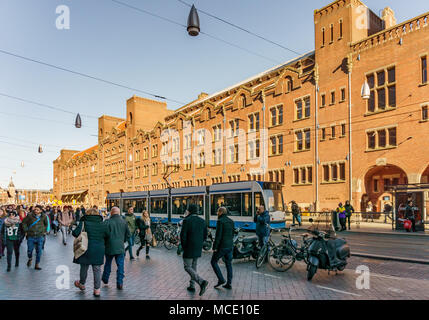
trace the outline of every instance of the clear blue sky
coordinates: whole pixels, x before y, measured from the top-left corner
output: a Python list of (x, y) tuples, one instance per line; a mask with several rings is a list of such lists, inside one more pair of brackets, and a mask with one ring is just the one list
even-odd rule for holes
[[(121, 6), (109, 0), (0, 0), (0, 49), (78, 71), (185, 102), (195, 99), (200, 92), (212, 93), (295, 57), (295, 55), (231, 27), (200, 13), (201, 27), (203, 31), (272, 59), (264, 59), (202, 35), (195, 38), (189, 37), (183, 28)], [(0, 96), (0, 186), (5, 187), (12, 175), (18, 188), (52, 188), (52, 161), (57, 157), (61, 146), (81, 150), (96, 144), (97, 119), (83, 117), (84, 128), (74, 129), (74, 115), (49, 110)], [(133, 95), (133, 91), (115, 87), (15, 58), (0, 53), (0, 93), (16, 96), (82, 113), (99, 116), (103, 114), (124, 117), (126, 99)], [(313, 10), (328, 5), (328, 0), (287, 1), (283, 0), (195, 0), (196, 7), (228, 20), (301, 53), (314, 50)], [(175, 0), (120, 0), (129, 4), (186, 24), (189, 8)], [(376, 14), (386, 6), (392, 6), (399, 23), (429, 10), (427, 0), (369, 0), (365, 2)], [(55, 23), (57, 5), (69, 5), (71, 13), (71, 30), (57, 30)], [(51, 121), (22, 118), (10, 114), (47, 119)], [(45, 153), (37, 154), (38, 143), (43, 145)], [(181, 105), (169, 103), (169, 109), (176, 109)]]

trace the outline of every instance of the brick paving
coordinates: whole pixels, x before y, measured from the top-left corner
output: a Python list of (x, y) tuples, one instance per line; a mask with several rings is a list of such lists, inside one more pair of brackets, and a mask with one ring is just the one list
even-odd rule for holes
[[(211, 253), (203, 253), (198, 266), (200, 275), (209, 281), (209, 288), (203, 297), (185, 291), (190, 279), (183, 269), (182, 258), (173, 250), (169, 251), (162, 247), (151, 250), (151, 260), (146, 260), (144, 255), (135, 261), (125, 260), (126, 277), (123, 291), (117, 291), (115, 284), (115, 276), (116, 268), (114, 263), (110, 287), (102, 287), (100, 299), (127, 300), (220, 300), (274, 300), (317, 299), (324, 300), (355, 299), (359, 300), (408, 299), (429, 299), (429, 266), (352, 257), (347, 269), (337, 275), (320, 270), (311, 282), (307, 282), (305, 264), (297, 263), (289, 271), (282, 273), (272, 270), (269, 265), (256, 270), (254, 261), (234, 261), (233, 290), (213, 289), (216, 279), (210, 264)], [(72, 243), (65, 247), (61, 243), (60, 237), (49, 236), (46, 245), (41, 264), (43, 271), (26, 268), (26, 242), (21, 247), (21, 266), (6, 274), (6, 262), (4, 258), (0, 260), (0, 299), (27, 299), (74, 300), (95, 299), (92, 295), (92, 272), (89, 273), (86, 292), (81, 292), (73, 286), (73, 281), (78, 278), (79, 266), (72, 263)], [(370, 290), (358, 290), (355, 285), (357, 276), (355, 268), (360, 265), (366, 265), (371, 269)], [(57, 277), (56, 268), (62, 264), (70, 268), (70, 289), (57, 289), (56, 284)], [(224, 273), (225, 268), (221, 266)]]

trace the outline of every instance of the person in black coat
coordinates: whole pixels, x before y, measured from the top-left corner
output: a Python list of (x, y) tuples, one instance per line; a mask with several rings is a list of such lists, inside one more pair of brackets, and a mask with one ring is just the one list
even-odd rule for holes
[[(232, 264), (233, 254), (233, 245), (234, 231), (234, 222), (227, 215), (227, 211), (225, 207), (220, 207), (217, 212), (218, 218), (216, 229), (216, 233), (215, 240), (213, 246), (213, 255), (211, 260), (211, 264), (215, 273), (218, 278), (218, 283), (214, 286), (217, 288), (224, 284), (224, 288), (228, 289), (232, 289), (231, 285), (233, 276)], [(225, 280), (219, 267), (218, 262), (220, 258), (224, 258), (225, 263), (227, 271), (227, 281), (225, 285)]]
[(85, 284), (89, 267), (91, 264), (94, 276), (94, 296), (100, 296), (101, 278), (101, 270), (104, 263), (105, 247), (109, 235), (107, 225), (103, 222), (103, 218), (99, 215), (97, 210), (91, 209), (86, 212), (88, 213), (81, 217), (79, 225), (72, 233), (74, 237), (78, 237), (83, 230), (88, 233), (88, 249), (83, 255), (78, 258), (74, 258), (73, 262), (80, 265), (80, 279), (74, 282), (75, 286), (81, 290), (85, 290)]
[(184, 270), (191, 276), (190, 285), (186, 290), (193, 292), (195, 291), (195, 282), (199, 283), (200, 289), (199, 295), (202, 296), (206, 290), (208, 282), (200, 277), (197, 273), (197, 263), (202, 254), (203, 243), (207, 237), (207, 227), (205, 221), (197, 215), (197, 208), (194, 204), (190, 204), (187, 211), (189, 213), (183, 221), (180, 237), (181, 245), (183, 249)]

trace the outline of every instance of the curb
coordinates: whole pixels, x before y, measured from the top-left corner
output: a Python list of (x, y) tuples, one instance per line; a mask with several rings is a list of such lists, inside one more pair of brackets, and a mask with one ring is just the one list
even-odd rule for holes
[(383, 235), (402, 236), (423, 237), (429, 237), (429, 234), (423, 233), (425, 234), (419, 233), (404, 233), (400, 232), (396, 233), (392, 232), (386, 232), (380, 231), (382, 232), (372, 231), (346, 231), (346, 233), (337, 233), (337, 235), (340, 234), (350, 235), (357, 234), (364, 234), (379, 235)]
[(377, 255), (364, 253), (354, 252), (356, 253), (351, 253), (351, 256), (361, 257), (366, 258), (370, 258), (378, 260), (394, 261), (410, 263), (418, 264), (429, 265), (429, 260), (417, 259), (405, 258), (401, 257), (389, 256)]

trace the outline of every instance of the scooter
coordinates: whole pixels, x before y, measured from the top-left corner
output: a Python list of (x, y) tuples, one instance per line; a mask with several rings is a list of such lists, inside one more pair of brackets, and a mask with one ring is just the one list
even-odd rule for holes
[[(233, 245), (234, 243), (233, 252), (233, 259), (239, 259), (248, 258), (253, 257), (251, 258), (257, 259), (259, 251), (258, 241), (258, 237), (256, 235), (252, 236), (245, 236), (240, 234), (243, 228), (236, 228), (234, 231)], [(244, 227), (248, 227), (249, 225), (245, 223)]]
[[(307, 273), (307, 280), (311, 281), (318, 269), (322, 269), (330, 271), (343, 271), (347, 264), (347, 258), (351, 256), (350, 252), (350, 248), (344, 239), (334, 238), (329, 237), (327, 233), (323, 231), (313, 230), (308, 230), (314, 235), (308, 250)], [(334, 250), (333, 256), (335, 257), (333, 262), (330, 261), (329, 256), (329, 250)], [(312, 219), (308, 220), (312, 223)]]

